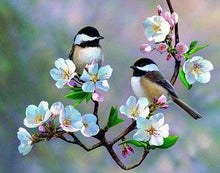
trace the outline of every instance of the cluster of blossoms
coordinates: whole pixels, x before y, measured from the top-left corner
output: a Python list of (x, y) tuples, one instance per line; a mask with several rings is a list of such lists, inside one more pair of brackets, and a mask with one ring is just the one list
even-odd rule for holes
[[(31, 136), (27, 131), (27, 130), (23, 128), (19, 128), (19, 131), (17, 132), (17, 136), (21, 143), (18, 148), (19, 152), (25, 155), (29, 153), (34, 143), (39, 142), (42, 135), (51, 134), (49, 133), (55, 132), (60, 129), (62, 129), (67, 132), (75, 132), (80, 131), (86, 137), (90, 137), (96, 135), (99, 131), (99, 126), (96, 124), (97, 120), (96, 116), (92, 114), (86, 114), (82, 116), (80, 112), (70, 105), (64, 108), (63, 104), (61, 102), (57, 102), (52, 105), (50, 109), (49, 108), (48, 102), (42, 100), (38, 106), (33, 105), (29, 105), (26, 109), (26, 116), (24, 120), (24, 125), (29, 128), (34, 128), (38, 127), (40, 134), (35, 134)], [(57, 124), (55, 120), (57, 118), (60, 120)]]
[(168, 124), (164, 124), (164, 116), (162, 113), (158, 113), (154, 115), (150, 114), (152, 107), (154, 109), (153, 112), (156, 108), (160, 108), (162, 107), (167, 108), (166, 103), (166, 98), (163, 94), (161, 97), (157, 99), (155, 97), (155, 100), (149, 108), (149, 102), (147, 98), (143, 97), (138, 99), (138, 102), (136, 98), (137, 97), (131, 96), (129, 97), (126, 103), (126, 105), (122, 105), (120, 108), (120, 113), (125, 115), (129, 118), (136, 120), (137, 127), (138, 131), (134, 134), (133, 139), (140, 141), (149, 142), (150, 145), (160, 146), (163, 145), (163, 139), (169, 136), (169, 128)]
[[(213, 70), (213, 66), (211, 62), (207, 60), (200, 56), (195, 56), (191, 58), (189, 55), (191, 53), (187, 45), (183, 43), (179, 42), (174, 47), (173, 42), (175, 36), (173, 32), (175, 26), (178, 22), (178, 14), (174, 12), (172, 14), (169, 12), (164, 12), (160, 5), (158, 5), (157, 8), (158, 15), (155, 15), (151, 17), (146, 18), (143, 23), (145, 30), (145, 35), (149, 41), (153, 41), (156, 43), (156, 47), (152, 47), (151, 45), (147, 44), (143, 44), (140, 46), (140, 50), (143, 54), (147, 55), (154, 50), (158, 50), (157, 51), (162, 54), (167, 53), (166, 59), (169, 60), (172, 56), (179, 60), (186, 58), (186, 60), (183, 65), (183, 72), (185, 73), (185, 77), (187, 81), (190, 85), (197, 81), (201, 83), (207, 83), (210, 79), (210, 71)], [(198, 48), (195, 52), (199, 50)]]
[[(75, 71), (76, 69), (75, 64), (70, 60), (65, 60), (61, 58), (60, 58), (55, 61), (55, 67), (57, 68), (53, 68), (50, 72), (51, 77), (56, 81), (56, 87), (58, 88), (62, 88), (66, 85), (73, 87), (80, 83), (83, 91), (88, 93), (92, 93), (92, 99), (96, 101), (101, 102), (105, 99), (103, 97), (99, 92), (98, 94), (97, 89), (100, 89), (104, 91), (108, 91), (109, 89), (109, 85), (107, 80), (111, 77), (113, 69), (108, 65), (104, 66), (99, 69), (98, 64), (98, 63), (94, 61), (90, 64), (86, 65), (82, 75), (79, 77)], [(73, 81), (74, 77), (78, 78), (81, 81)]]

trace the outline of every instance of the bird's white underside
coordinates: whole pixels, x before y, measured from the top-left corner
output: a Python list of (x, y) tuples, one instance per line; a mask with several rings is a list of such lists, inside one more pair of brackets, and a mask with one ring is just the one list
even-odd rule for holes
[(141, 86), (140, 81), (141, 77), (137, 77), (133, 76), (131, 79), (131, 85), (134, 92), (136, 96), (140, 98), (141, 97), (145, 97), (146, 95), (144, 91)]
[(92, 61), (101, 62), (104, 60), (104, 56), (101, 50), (101, 48), (97, 47), (88, 47), (86, 48), (81, 50), (79, 54), (79, 58), (80, 56), (81, 58), (85, 64), (90, 64)]

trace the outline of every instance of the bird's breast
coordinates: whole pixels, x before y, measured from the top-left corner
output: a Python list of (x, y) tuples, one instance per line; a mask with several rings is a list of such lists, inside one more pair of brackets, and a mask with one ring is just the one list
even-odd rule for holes
[(168, 93), (166, 89), (153, 82), (152, 82), (144, 77), (133, 77), (132, 76), (131, 81), (132, 88), (134, 92), (137, 97), (144, 97), (148, 98), (149, 101), (152, 102), (154, 98), (155, 97), (159, 98), (162, 94), (167, 95)]
[(86, 64), (90, 64), (94, 61), (96, 61), (100, 67), (104, 58), (104, 55), (102, 50), (101, 47), (87, 47), (83, 48), (79, 46), (76, 46), (74, 52), (74, 56), (73, 60), (76, 66), (77, 71), (81, 74), (83, 70), (86, 65)]

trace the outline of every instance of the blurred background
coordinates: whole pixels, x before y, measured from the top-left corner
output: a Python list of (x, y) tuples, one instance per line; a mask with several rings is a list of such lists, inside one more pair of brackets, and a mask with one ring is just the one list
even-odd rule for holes
[[(144, 18), (156, 14), (156, 6), (160, 3), (164, 10), (168, 10), (165, 1), (155, 1), (151, 0), (135, 1), (131, 0), (123, 1), (113, 0), (109, 1), (97, 0), (65, 1), (55, 0), (51, 1), (37, 0), (1, 0), (0, 5), (0, 135), (0, 172), (44, 173), (49, 172), (70, 172), (79, 173), (89, 172), (94, 173), (111, 172), (125, 172), (118, 167), (103, 147), (90, 152), (86, 152), (78, 146), (68, 144), (58, 139), (37, 144), (28, 155), (24, 157), (18, 153), (17, 148), (19, 144), (16, 134), (19, 127), (24, 127), (23, 122), (25, 115), (25, 108), (30, 104), (38, 105), (41, 100), (46, 100), (51, 104), (57, 101), (61, 101), (66, 105), (72, 104), (71, 100), (64, 99), (64, 95), (68, 91), (56, 89), (54, 80), (50, 77), (49, 72), (54, 66), (54, 62), (58, 57), (67, 58), (73, 39), (74, 34), (85, 25), (94, 25), (105, 38), (101, 43), (105, 52), (105, 64), (110, 64), (114, 69), (113, 74), (109, 81), (111, 89), (108, 93), (103, 93), (105, 97), (105, 102), (101, 104), (99, 112), (102, 126), (105, 125), (109, 110), (111, 105), (119, 106), (125, 102), (129, 96), (133, 94), (130, 84), (131, 71), (129, 67), (138, 56), (142, 56), (138, 47), (143, 43), (149, 43), (145, 37), (142, 22)], [(180, 97), (200, 112), (203, 116), (202, 120), (195, 121), (173, 105), (165, 111), (166, 121), (170, 126), (170, 134), (181, 136), (175, 146), (166, 150), (158, 150), (151, 152), (139, 167), (126, 172), (136, 173), (149, 172), (185, 172), (220, 172), (220, 107), (219, 91), (220, 85), (219, 75), (220, 71), (220, 32), (219, 28), (220, 4), (218, 0), (186, 0), (173, 2), (174, 9), (179, 15), (179, 25), (180, 41), (189, 45), (192, 40), (199, 40), (200, 45), (209, 43), (209, 47), (198, 54), (213, 62), (215, 69), (211, 72), (212, 78), (208, 84), (196, 83), (191, 90), (187, 91), (178, 78), (175, 86)], [(165, 57), (156, 52), (148, 55), (158, 63), (164, 73), (170, 78), (173, 70), (174, 60), (167, 62)], [(120, 132), (130, 123), (128, 119), (117, 128), (112, 128), (107, 137), (110, 139)], [(135, 155), (131, 154), (127, 159), (123, 159), (124, 163), (135, 162), (139, 157), (139, 150), (135, 148)], [(78, 109), (84, 114), (92, 111), (93, 105), (82, 104)], [(89, 144), (96, 141), (86, 139), (79, 135), (80, 139)], [(121, 147), (116, 147), (117, 152), (121, 155)], [(27, 130), (32, 133), (37, 132), (33, 129)]]

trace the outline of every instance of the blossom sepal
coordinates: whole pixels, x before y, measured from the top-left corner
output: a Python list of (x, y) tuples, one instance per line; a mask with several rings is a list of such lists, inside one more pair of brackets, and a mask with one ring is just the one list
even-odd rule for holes
[(107, 124), (104, 128), (104, 130), (106, 130), (123, 122), (124, 122), (124, 119), (120, 118), (118, 118), (118, 109), (119, 108), (115, 107), (112, 106), (110, 111), (108, 120)]

